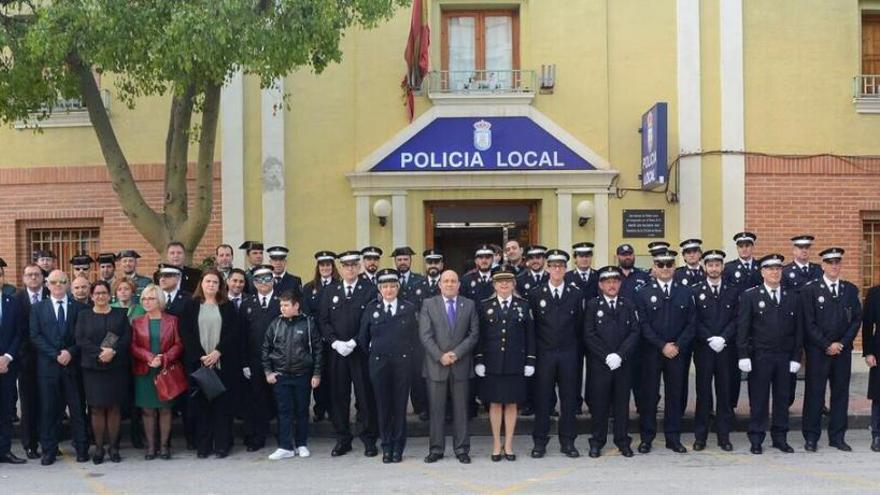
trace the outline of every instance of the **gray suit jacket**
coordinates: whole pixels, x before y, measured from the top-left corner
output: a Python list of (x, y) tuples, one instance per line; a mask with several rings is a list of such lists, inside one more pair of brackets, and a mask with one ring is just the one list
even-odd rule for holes
[[(423, 376), (433, 381), (447, 381), (451, 370), (454, 380), (465, 380), (473, 376), (473, 352), (479, 337), (479, 320), (474, 302), (459, 295), (456, 300), (456, 319), (454, 328), (450, 329), (447, 317), (445, 301), (441, 294), (424, 300), (419, 317), (419, 331), (421, 341), (426, 351), (426, 355), (423, 368)], [(453, 366), (443, 366), (440, 362), (441, 356), (451, 350), (458, 358)]]

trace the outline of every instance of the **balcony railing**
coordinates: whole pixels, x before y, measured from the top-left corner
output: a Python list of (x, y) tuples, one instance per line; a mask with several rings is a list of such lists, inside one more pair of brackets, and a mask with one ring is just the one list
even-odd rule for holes
[[(78, 127), (91, 125), (87, 110), (81, 98), (58, 99), (51, 108), (47, 107), (41, 108), (33, 113), (31, 118), (16, 122), (15, 127), (19, 129), (38, 127), (44, 128), (61, 127)], [(110, 108), (111, 98), (109, 90), (101, 89), (101, 99), (109, 114)], [(46, 116), (41, 120), (39, 118), (43, 116)]]
[(880, 113), (880, 75), (858, 75), (853, 78), (853, 101), (858, 113)]
[(429, 73), (427, 81), (427, 90), (430, 95), (482, 96), (501, 96), (522, 95), (533, 96), (536, 90), (536, 72), (532, 70), (474, 70), (472, 71), (433, 71)]

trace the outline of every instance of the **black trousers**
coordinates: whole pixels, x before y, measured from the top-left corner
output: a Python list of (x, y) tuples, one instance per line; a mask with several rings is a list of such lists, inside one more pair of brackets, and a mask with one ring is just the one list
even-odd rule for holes
[(818, 442), (821, 435), (821, 412), (825, 399), (826, 384), (830, 384), (830, 405), (828, 429), (829, 443), (836, 443), (843, 442), (847, 428), (847, 419), (852, 358), (852, 354), (849, 350), (845, 350), (836, 356), (829, 356), (821, 349), (809, 345), (806, 350), (806, 366), (805, 373), (806, 381), (803, 414), (803, 435), (806, 441)]
[(0, 375), (0, 456), (4, 456), (10, 452), (12, 437), (12, 420), (15, 408), (16, 382), (18, 371), (16, 365), (11, 365), (6, 373)]
[[(742, 377), (738, 365), (738, 353), (732, 352), (728, 354), (729, 362), (728, 361), (729, 374), (729, 389), (730, 397), (729, 408), (734, 411), (738, 405), (741, 392), (741, 387)], [(731, 343), (727, 345), (735, 345), (736, 344)]]
[(672, 359), (665, 358), (660, 351), (647, 344), (643, 346), (641, 388), (642, 404), (640, 408), (640, 433), (642, 442), (652, 442), (657, 432), (657, 412), (660, 396), (660, 381), (662, 375), (664, 387), (664, 435), (667, 443), (680, 443), (681, 421), (682, 414), (681, 405), (681, 393), (685, 363), (685, 357), (682, 352)]
[[(316, 388), (312, 389), (312, 394), (314, 401), (313, 411), (317, 417), (321, 417), (325, 414), (330, 414), (332, 403), (331, 396), (331, 389), (329, 373), (326, 367), (322, 373), (322, 380), (320, 385)], [(322, 350), (323, 363), (328, 363), (329, 357), (329, 352), (336, 352), (329, 350), (326, 346)]]
[(73, 447), (79, 453), (86, 453), (89, 446), (85, 421), (83, 401), (79, 393), (78, 374), (74, 368), (64, 368), (57, 376), (38, 376), (39, 401), (41, 406), (40, 423), (40, 443), (44, 454), (57, 452), (59, 440), (61, 433), (61, 419), (64, 408), (68, 409), (73, 440)]
[(588, 383), (589, 397), (591, 406), (592, 434), (590, 441), (590, 445), (601, 449), (607, 441), (609, 414), (613, 414), (614, 423), (613, 428), (613, 443), (620, 448), (630, 445), (631, 439), (627, 434), (630, 406), (630, 394), (632, 386), (632, 360), (625, 360), (620, 367), (612, 372), (604, 362), (591, 355), (589, 362), (590, 379)]
[[(698, 344), (694, 351), (694, 360), (696, 371), (696, 405), (694, 423), (694, 432), (696, 441), (706, 442), (708, 436), (710, 416), (713, 410), (713, 404), (715, 404), (715, 426), (718, 442), (725, 443), (729, 441), (733, 415), (732, 411), (728, 406), (730, 402), (730, 381), (729, 354), (735, 353), (735, 349), (728, 345), (718, 354), (707, 345)], [(713, 385), (715, 394), (713, 401)]]
[(748, 436), (752, 445), (759, 445), (763, 443), (768, 426), (770, 407), (770, 397), (772, 391), (772, 421), (770, 425), (772, 442), (785, 442), (789, 427), (789, 395), (791, 391), (790, 384), (790, 355), (786, 353), (761, 353), (751, 358), (752, 370), (749, 374), (749, 386), (750, 418), (748, 430)]
[(413, 355), (381, 355), (371, 354), (369, 358), (369, 374), (375, 396), (378, 427), (381, 439), (382, 452), (402, 454), (405, 448), (407, 439), (406, 418), (407, 404), (411, 389), (411, 375)]
[(578, 351), (577, 378), (577, 392), (575, 410), (576, 415), (582, 412), (581, 406), (586, 405), (589, 412), (591, 409), (591, 400), (588, 385), (590, 378), (589, 354), (583, 345), (580, 345)]
[(414, 350), (410, 360), (410, 376), (411, 390), (410, 394), (414, 413), (419, 414), (429, 411), (427, 391), (427, 386), (422, 374), (425, 356), (424, 348), (419, 344)]
[(40, 414), (38, 386), (35, 357), (22, 355), (19, 365), (18, 390), (20, 405), (20, 423), (19, 428), (22, 448), (26, 450), (37, 450), (40, 437), (39, 431)]
[(555, 401), (550, 400), (555, 394), (556, 386), (559, 386), (560, 418), (558, 424), (558, 431), (559, 441), (562, 446), (572, 446), (577, 436), (575, 421), (576, 398), (578, 389), (577, 379), (578, 373), (578, 349), (539, 351), (536, 362), (536, 370), (534, 378), (536, 400), (534, 401), (535, 415), (533, 438), (535, 448), (539, 450), (545, 449), (549, 440), (550, 418), (550, 413)]
[(689, 381), (691, 365), (693, 359), (694, 351), (692, 346), (689, 346), (681, 349), (680, 353), (684, 355), (684, 368), (681, 395), (681, 405), (682, 417), (687, 410), (689, 393)]
[(359, 349), (344, 358), (335, 351), (330, 352), (329, 367), (331, 384), (332, 404), (331, 415), (337, 438), (337, 442), (350, 445), (353, 437), (350, 426), (350, 413), (352, 388), (359, 407), (358, 414), (359, 434), (365, 445), (374, 445), (378, 436), (378, 429), (376, 421), (376, 407), (369, 376), (367, 357)]
[(267, 438), (270, 434), (270, 421), (275, 415), (276, 408), (274, 395), (271, 386), (266, 382), (265, 373), (261, 365), (250, 363), (251, 377), (248, 382), (248, 410), (245, 416), (245, 432), (248, 446), (259, 448), (264, 446)]
[[(208, 454), (215, 452), (228, 452), (232, 443), (232, 431), (234, 412), (233, 394), (228, 390), (210, 401), (206, 399), (201, 392), (189, 398), (190, 417), (194, 418), (196, 429), (196, 445), (199, 453)], [(228, 383), (224, 379), (224, 384)]]

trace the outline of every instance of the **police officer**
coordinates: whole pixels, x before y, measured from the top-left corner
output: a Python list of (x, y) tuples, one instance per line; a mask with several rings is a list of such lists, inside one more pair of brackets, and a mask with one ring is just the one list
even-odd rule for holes
[(137, 261), (141, 256), (134, 250), (129, 249), (121, 251), (116, 255), (121, 269), (124, 276), (132, 280), (136, 286), (135, 296), (138, 300), (144, 288), (153, 281), (148, 277), (138, 274), (137, 269)]
[[(324, 288), (339, 281), (340, 277), (335, 265), (337, 255), (331, 251), (323, 250), (315, 253), (314, 256), (316, 263), (314, 278), (303, 286), (302, 308), (305, 314), (313, 317), (317, 322), (320, 299)], [(319, 422), (329, 416), (331, 408), (331, 397), (329, 380), (322, 380), (318, 387), (313, 389), (314, 403), (313, 411), (315, 422)], [(322, 362), (327, 363), (329, 359), (330, 348), (322, 345)]]
[[(635, 262), (635, 256), (633, 246), (629, 244), (621, 244), (616, 249), (616, 253), (618, 261), (618, 266), (621, 270), (621, 282), (620, 295), (625, 298), (634, 301), (637, 288), (650, 282), (651, 277), (648, 272), (634, 266)], [(634, 379), (634, 383), (638, 381)]]
[(181, 287), (181, 281), (182, 273), (180, 267), (170, 264), (164, 263), (160, 263), (157, 270), (158, 282), (160, 289), (164, 292), (166, 297), (165, 312), (179, 318), (182, 315), (185, 304), (193, 295)]
[(527, 269), (520, 272), (516, 277), (516, 289), (520, 296), (525, 297), (533, 287), (546, 283), (548, 275), (545, 269), (546, 255), (547, 247), (540, 245), (530, 245), (525, 250), (525, 256)]
[[(696, 312), (696, 336), (693, 347), (696, 372), (696, 407), (694, 425), (695, 441), (693, 447), (695, 451), (705, 450), (709, 430), (709, 420), (715, 403), (715, 426), (719, 448), (725, 451), (731, 451), (730, 433), (733, 417), (732, 410), (727, 406), (730, 402), (730, 353), (736, 354), (736, 310), (739, 292), (723, 282), (722, 276), (725, 254), (722, 250), (709, 250), (702, 255), (706, 279), (691, 287), (694, 293)], [(715, 401), (713, 401), (713, 384), (715, 393)]]
[(664, 382), (664, 431), (667, 448), (677, 453), (687, 453), (680, 440), (682, 410), (681, 393), (686, 368), (684, 350), (690, 346), (695, 332), (695, 309), (691, 289), (673, 281), (676, 252), (669, 250), (654, 255), (654, 267), (658, 277), (637, 290), (637, 302), (644, 342), (641, 348), (642, 356), (640, 432), (641, 442), (638, 448), (640, 453), (650, 453), (657, 428), (656, 418), (661, 374)]
[(253, 271), (262, 266), (263, 266), (263, 260), (264, 246), (262, 242), (248, 240), (250, 241), (244, 241), (239, 247), (239, 249), (245, 250), (246, 266), (246, 292), (253, 293), (255, 290), (253, 286)]
[(844, 438), (846, 432), (852, 359), (852, 345), (861, 323), (862, 313), (857, 286), (839, 278), (844, 250), (838, 247), (832, 247), (821, 252), (823, 275), (805, 285), (800, 294), (803, 305), (804, 344), (806, 353), (806, 386), (803, 411), (803, 433), (805, 440), (805, 450), (815, 453), (821, 433), (821, 411), (825, 397), (826, 383), (830, 383), (830, 416), (828, 426), (829, 445), (847, 453), (852, 450)]
[(289, 291), (301, 299), (302, 291), (302, 281), (300, 277), (290, 274), (287, 270), (287, 258), (289, 253), (289, 249), (283, 246), (272, 246), (266, 252), (270, 259), (270, 263), (273, 269), (274, 285), (274, 291), (278, 294)]
[[(582, 291), (585, 303), (598, 296), (598, 274), (592, 267), (593, 252), (594, 244), (590, 242), (582, 242), (572, 245), (572, 251), (575, 262), (575, 267), (566, 273), (565, 279), (566, 283), (574, 283)], [(575, 408), (577, 414), (582, 413), (581, 404), (587, 403), (589, 409), (589, 395), (585, 388), (584, 377), (584, 370), (585, 362), (589, 357), (581, 338), (578, 347), (579, 352), (577, 380), (577, 394)], [(589, 379), (590, 369), (587, 365), (586, 371), (587, 382)]]
[(702, 254), (702, 241), (699, 239), (688, 239), (679, 243), (684, 264), (675, 270), (674, 280), (683, 285), (690, 286), (694, 286), (706, 279), (705, 270), (701, 264)]
[(97, 261), (99, 271), (98, 280), (107, 282), (112, 287), (113, 282), (114, 282), (116, 266), (115, 267), (116, 259), (116, 255), (112, 253), (100, 253), (97, 257), (96, 261)]
[[(750, 232), (744, 231), (733, 235), (737, 250), (738, 258), (725, 263), (723, 279), (726, 284), (736, 288), (740, 292), (752, 287), (761, 285), (762, 281), (759, 263), (754, 259), (753, 252), (757, 236)], [(739, 401), (742, 378), (738, 366), (738, 356), (731, 352), (730, 357), (730, 400), (730, 409), (735, 410)]]
[(82, 277), (91, 282), (91, 266), (94, 262), (93, 258), (85, 253), (80, 253), (71, 257), (70, 261), (72, 275), (70, 280), (72, 281), (79, 277)]
[(470, 299), (478, 304), (482, 301), (490, 297), (494, 291), (491, 278), (492, 271), (493, 251), (489, 245), (484, 244), (477, 247), (475, 251), (474, 260), (476, 269), (463, 275), (461, 279), (461, 295)]
[(360, 251), (363, 265), (363, 272), (360, 276), (375, 286), (376, 282), (375, 278), (376, 274), (380, 267), (381, 257), (383, 254), (383, 250), (375, 246), (367, 246)]
[(368, 305), (361, 318), (358, 345), (369, 352), (369, 374), (375, 395), (378, 425), (383, 453), (382, 463), (401, 463), (407, 435), (406, 422), (407, 401), (410, 391), (415, 348), (419, 345), (418, 336), (418, 313), (413, 303), (399, 298), (399, 273), (392, 269), (383, 269), (376, 274), (381, 299)]
[(14, 285), (6, 283), (5, 270), (8, 266), (6, 262), (0, 257), (0, 293), (5, 295), (14, 296), (16, 292), (16, 289)]
[[(399, 278), (399, 297), (414, 304), (417, 314), (420, 309), (423, 300), (428, 296), (429, 290), (427, 280), (425, 276), (411, 271), (412, 257), (415, 253), (409, 246), (394, 248), (392, 255)], [(423, 421), (429, 421), (429, 411), (426, 384), (422, 377), (422, 363), (424, 359), (424, 349), (418, 345), (415, 358), (410, 361), (412, 365), (411, 374), (411, 397), (414, 413)]]
[(338, 255), (342, 280), (324, 289), (319, 306), (319, 324), (325, 341), (331, 349), (328, 369), (331, 382), (332, 406), (331, 415), (337, 440), (330, 454), (334, 457), (344, 455), (352, 450), (352, 435), (350, 425), (350, 403), (353, 388), (358, 408), (358, 418), (361, 423), (361, 439), (365, 446), (364, 455), (368, 457), (376, 456), (378, 452), (376, 447), (377, 431), (375, 402), (368, 374), (367, 350), (358, 346), (355, 340), (358, 336), (362, 314), (367, 306), (377, 301), (377, 287), (359, 276), (361, 255), (359, 251), (346, 251)]
[(252, 452), (262, 449), (270, 432), (269, 423), (275, 415), (275, 402), (271, 386), (266, 382), (262, 362), (262, 348), (267, 330), (272, 321), (280, 315), (280, 301), (278, 297), (281, 293), (274, 282), (273, 267), (263, 264), (252, 271), (254, 292), (241, 303), (240, 311), (243, 327), (241, 333), (244, 340), (244, 359), (242, 359), (242, 374), (248, 382), (248, 395), (249, 409), (245, 417), (245, 424), (247, 451)]
[(793, 289), (796, 293), (809, 282), (821, 278), (823, 274), (823, 270), (821, 266), (810, 261), (810, 250), (814, 240), (813, 235), (800, 235), (791, 237), (793, 257), (793, 261), (783, 267), (781, 284), (786, 288)]
[(624, 457), (632, 457), (631, 438), (626, 434), (629, 417), (632, 368), (640, 332), (635, 302), (619, 295), (622, 272), (618, 266), (605, 266), (598, 271), (600, 295), (589, 300), (586, 306), (583, 329), (586, 347), (591, 356), (587, 361), (590, 368), (590, 379), (587, 385), (591, 403), (592, 427), (589, 456), (593, 458), (599, 457), (607, 439), (609, 411), (613, 413), (614, 425), (614, 442)]
[(440, 294), (440, 289), (439, 285), (440, 277), (444, 269), (444, 259), (442, 253), (436, 249), (428, 249), (423, 252), (428, 290), (425, 299)]
[(871, 430), (872, 436), (871, 451), (880, 452), (880, 367), (877, 366), (878, 356), (880, 356), (880, 285), (875, 285), (868, 290), (864, 304), (862, 338), (864, 359), (869, 371), (868, 391), (867, 397), (871, 402)]
[(40, 268), (43, 273), (44, 284), (46, 284), (49, 273), (57, 267), (57, 257), (51, 250), (38, 250), (33, 253), (33, 260)]
[(565, 277), (569, 254), (559, 248), (546, 251), (548, 278), (547, 282), (533, 288), (527, 296), (533, 313), (537, 354), (535, 379), (535, 420), (533, 432), (534, 446), (531, 453), (532, 458), (544, 457), (549, 437), (550, 410), (555, 400), (556, 388), (559, 387), (560, 416), (558, 431), (561, 452), (572, 459), (580, 456), (574, 444), (577, 435), (575, 421), (576, 399), (578, 387), (579, 361), (579, 344), (582, 334), (584, 299), (582, 291), (574, 284), (566, 284)]
[(741, 371), (749, 373), (749, 387), (750, 419), (748, 431), (752, 454), (761, 454), (763, 441), (767, 431), (769, 399), (772, 389), (773, 405), (771, 432), (772, 446), (787, 454), (794, 451), (787, 442), (787, 434), (789, 427), (789, 414), (790, 374), (798, 371), (800, 367), (798, 360), (802, 344), (798, 296), (781, 286), (781, 276), (784, 256), (775, 253), (764, 256), (759, 262), (763, 284), (743, 291), (738, 305), (737, 326), (738, 367)]
[(524, 250), (517, 239), (508, 239), (504, 246), (504, 263), (513, 270), (516, 275), (519, 275), (522, 271), (526, 269), (523, 257)]

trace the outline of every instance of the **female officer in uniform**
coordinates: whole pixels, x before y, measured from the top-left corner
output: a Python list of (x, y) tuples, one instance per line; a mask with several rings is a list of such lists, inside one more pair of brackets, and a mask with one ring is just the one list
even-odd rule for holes
[(416, 345), (420, 345), (418, 334), (418, 314), (415, 304), (398, 298), (400, 288), (398, 271), (391, 269), (383, 269), (376, 274), (381, 300), (369, 303), (363, 312), (357, 344), (369, 353), (369, 375), (375, 395), (378, 423), (383, 453), (382, 463), (401, 463), (406, 441), (406, 413), (411, 384), (411, 371), (413, 355)]
[(533, 376), (535, 369), (535, 344), (533, 319), (528, 302), (524, 299), (514, 295), (515, 275), (512, 269), (503, 265), (493, 272), (494, 296), (480, 302), (480, 336), (475, 357), (475, 373), (483, 378), (480, 390), (480, 396), (483, 403), (489, 403), (490, 422), (493, 436), (493, 452), (491, 458), (494, 463), (502, 459), (501, 443), (500, 439), (502, 418), (505, 426), (504, 458), (510, 461), (516, 460), (512, 445), (517, 417), (517, 404), (525, 399), (526, 391), (525, 377)]
[[(317, 320), (319, 313), (320, 298), (324, 287), (339, 281), (341, 278), (335, 264), (336, 254), (330, 251), (319, 251), (315, 253), (316, 265), (313, 279), (303, 286), (301, 310), (304, 314), (311, 316)], [(330, 416), (331, 399), (328, 379), (311, 391), (314, 398), (314, 421), (319, 422), (325, 418)], [(329, 361), (329, 347), (324, 346), (322, 350), (324, 364)]]

